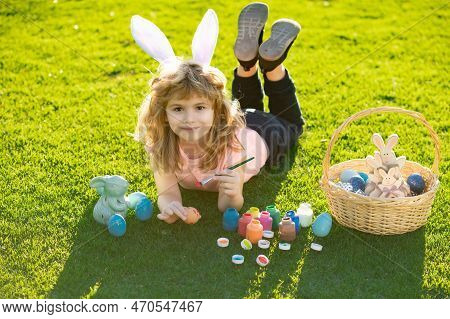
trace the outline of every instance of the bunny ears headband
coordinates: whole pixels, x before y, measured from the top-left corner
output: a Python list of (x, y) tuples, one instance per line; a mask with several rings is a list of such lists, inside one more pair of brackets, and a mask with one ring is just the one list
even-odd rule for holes
[[(176, 57), (168, 39), (160, 29), (155, 24), (135, 14), (131, 19), (131, 33), (137, 44), (149, 55), (156, 60), (163, 66), (175, 61)], [(204, 16), (197, 28), (192, 41), (192, 57), (194, 62), (203, 65), (209, 65), (211, 61), (217, 41), (219, 29), (217, 14), (210, 8)]]

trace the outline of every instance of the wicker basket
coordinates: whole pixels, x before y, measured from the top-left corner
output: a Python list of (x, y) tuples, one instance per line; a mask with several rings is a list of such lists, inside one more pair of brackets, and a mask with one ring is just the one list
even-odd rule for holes
[[(421, 113), (394, 107), (379, 107), (365, 110), (351, 116), (334, 132), (327, 149), (323, 164), (323, 173), (320, 183), (322, 189), (325, 193), (332, 214), (339, 224), (368, 233), (386, 235), (400, 234), (413, 231), (424, 225), (431, 211), (432, 203), (439, 185), (438, 174), (438, 167), (440, 159), (440, 149), (438, 137)], [(430, 134), (434, 143), (434, 162), (431, 170), (415, 162), (407, 161), (402, 170), (402, 174), (404, 178), (415, 172), (420, 173), (425, 180), (426, 184), (425, 192), (418, 196), (390, 199), (369, 197), (346, 191), (331, 182), (339, 177), (341, 172), (346, 169), (353, 169), (357, 171), (367, 171), (364, 159), (349, 160), (330, 167), (331, 152), (339, 135), (351, 122), (375, 113), (387, 113), (391, 112), (409, 115), (423, 124)]]

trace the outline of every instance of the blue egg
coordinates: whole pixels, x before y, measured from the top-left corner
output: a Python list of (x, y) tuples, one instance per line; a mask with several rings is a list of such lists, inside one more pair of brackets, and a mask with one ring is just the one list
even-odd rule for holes
[(332, 225), (332, 219), (330, 214), (326, 212), (324, 212), (317, 217), (312, 225), (312, 230), (315, 235), (319, 237), (324, 237), (328, 235), (331, 229)]
[(355, 192), (359, 190), (364, 191), (365, 189), (365, 184), (366, 186), (364, 179), (360, 176), (359, 175), (351, 178), (349, 182), (350, 183), (352, 187), (352, 191)]
[(367, 174), (363, 172), (358, 172), (358, 173), (363, 179), (366, 184), (368, 179), (368, 174)]
[(412, 173), (407, 179), (407, 183), (410, 187), (412, 193), (416, 195), (422, 194), (425, 188), (425, 182), (423, 178), (420, 174), (416, 173)]
[(356, 176), (360, 176), (359, 175), (355, 170), (347, 169), (343, 171), (342, 171), (340, 175), (340, 181), (343, 183), (348, 183), (352, 177)]
[(108, 222), (108, 229), (111, 235), (116, 236), (114, 237), (119, 237), (124, 235), (126, 231), (126, 222), (124, 218), (119, 214), (113, 214), (115, 215), (111, 216)]
[(144, 221), (145, 221), (151, 218), (153, 210), (153, 206), (151, 200), (150, 200), (146, 197), (140, 199), (137, 203), (136, 208), (136, 216), (139, 220)]
[(129, 203), (129, 207), (132, 209), (136, 209), (136, 207), (139, 201), (143, 198), (147, 198), (145, 194), (141, 192), (135, 192), (129, 195), (128, 195), (127, 199)]

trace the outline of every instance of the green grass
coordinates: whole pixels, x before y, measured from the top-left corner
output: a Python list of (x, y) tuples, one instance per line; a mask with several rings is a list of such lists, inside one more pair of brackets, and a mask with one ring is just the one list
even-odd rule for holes
[[(268, 254), (272, 263), (265, 269), (253, 262), (259, 252), (255, 250), (244, 253), (248, 261), (237, 268), (230, 263), (231, 255), (240, 252), (238, 234), (228, 234), (232, 247), (219, 250), (215, 244), (217, 238), (224, 235), (217, 206), (217, 194), (183, 190), (183, 204), (199, 208), (204, 218), (193, 227), (182, 224), (166, 225), (154, 217), (147, 223), (138, 222), (130, 212), (126, 236), (116, 239), (92, 218), (92, 209), (99, 196), (89, 186), (89, 179), (99, 175), (123, 175), (130, 183), (130, 191), (143, 191), (156, 201), (155, 185), (143, 149), (126, 134), (134, 129), (137, 109), (147, 90), (149, 75), (143, 65), (154, 71), (157, 65), (135, 45), (129, 30), (130, 16), (139, 14), (155, 22), (168, 36), (178, 55), (190, 56), (190, 42), (197, 24), (208, 7), (217, 11), (221, 29), (213, 64), (225, 72), (231, 81), (232, 69), (236, 64), (232, 51), (238, 12), (247, 2), (199, 1), (82, 1), (6, 1), (0, 0), (0, 191), (0, 297), (5, 298), (297, 298), (446, 298), (450, 295), (449, 220), (449, 103), (448, 7), (443, 8), (336, 78), (339, 73), (441, 5), (446, 1), (267, 1), (270, 7), (269, 26), (276, 18), (289, 17), (298, 20), (304, 27), (285, 64), (296, 82), (307, 128), (286, 171), (276, 174), (264, 171), (244, 186), (245, 208), (275, 203), (283, 211), (297, 207), (301, 201), (310, 201), (316, 213), (329, 209), (318, 183), (322, 170), (322, 161), (333, 130), (352, 114), (369, 107), (393, 105), (421, 112), (441, 138), (440, 186), (427, 225), (411, 233), (395, 236), (375, 236), (348, 229), (334, 223), (331, 235), (315, 240), (310, 229), (303, 230), (289, 253), (273, 249)], [(433, 145), (425, 129), (413, 120), (403, 116), (381, 115), (359, 120), (347, 129), (333, 151), (332, 163), (365, 156), (375, 150), (369, 141), (372, 132), (380, 132), (385, 136), (395, 132), (401, 137), (396, 152), (429, 167), (433, 161)], [(313, 239), (325, 247), (321, 253), (311, 251), (308, 246)]]

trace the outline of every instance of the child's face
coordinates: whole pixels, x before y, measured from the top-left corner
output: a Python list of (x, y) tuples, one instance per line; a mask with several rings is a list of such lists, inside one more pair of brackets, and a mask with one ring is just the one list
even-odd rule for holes
[(208, 99), (195, 95), (184, 99), (174, 99), (170, 100), (166, 108), (167, 118), (169, 124), (174, 133), (183, 141), (191, 143), (201, 143), (203, 137), (205, 138), (213, 124), (214, 116), (214, 111), (212, 103)]

